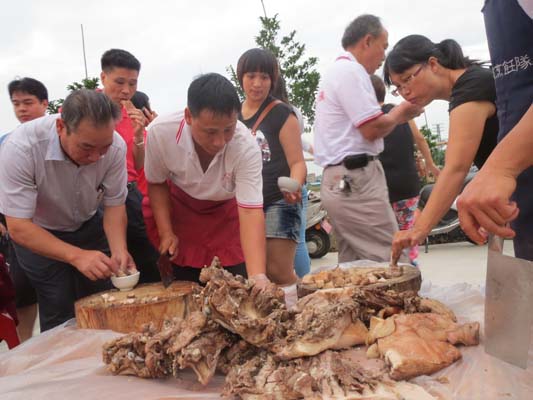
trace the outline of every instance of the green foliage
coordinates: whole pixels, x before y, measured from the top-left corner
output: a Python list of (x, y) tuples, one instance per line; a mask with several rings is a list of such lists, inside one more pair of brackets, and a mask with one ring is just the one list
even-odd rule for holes
[(63, 97), (59, 99), (49, 101), (48, 107), (47, 108), (47, 112), (50, 114), (54, 114), (59, 113), (59, 111), (64, 101)]
[(230, 79), (234, 85), (241, 101), (241, 103), (244, 101), (245, 97), (244, 91), (243, 90), (239, 83), (236, 71), (232, 65), (226, 67), (226, 70), (230, 77)]
[[(99, 83), (99, 78), (95, 77), (91, 78), (85, 78), (80, 82), (74, 82), (68, 85), (66, 89), (72, 92), (76, 90), (83, 89), (83, 88), (93, 90), (97, 88)], [(58, 113), (65, 99), (61, 98), (56, 100), (51, 100), (48, 105), (47, 110), (49, 114), (53, 114)]]
[[(295, 38), (296, 34), (295, 30), (284, 36), (279, 41), (280, 22), (277, 14), (272, 17), (260, 17), (262, 27), (259, 33), (255, 38), (255, 42), (259, 47), (270, 50), (277, 58), (279, 62), (281, 70), (281, 74), (284, 78), (286, 82), (288, 95), (290, 103), (297, 107), (307, 119), (310, 125), (314, 120), (314, 102), (320, 78), (320, 75), (316, 68), (318, 61), (317, 57), (305, 57), (305, 44), (298, 42)], [(237, 88), (240, 97), (244, 100), (244, 94), (240, 86), (233, 66), (228, 66), (227, 71), (231, 79)]]
[(99, 81), (99, 77), (95, 77), (91, 78), (85, 78), (80, 82), (74, 82), (66, 87), (71, 92), (77, 90), (83, 89), (83, 88), (87, 89), (94, 90), (98, 88)]
[(443, 149), (438, 143), (438, 139), (439, 139), (438, 135), (432, 133), (432, 131), (425, 125), (420, 128), (420, 132), (424, 135), (430, 149), (432, 158), (437, 166), (441, 167), (444, 165), (445, 153)]

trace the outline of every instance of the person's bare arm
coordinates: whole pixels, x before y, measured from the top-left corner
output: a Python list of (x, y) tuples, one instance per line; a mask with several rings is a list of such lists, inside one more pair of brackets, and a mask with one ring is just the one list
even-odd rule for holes
[(497, 146), (475, 178), (465, 189), (458, 201), (459, 215), (462, 227), (469, 237), (478, 243), (483, 243), (487, 237), (478, 231), (481, 226), (488, 231), (504, 237), (514, 237), (515, 231), (504, 225), (518, 217), (519, 210), (515, 202), (509, 200), (516, 188), (516, 179), (522, 171), (533, 165), (533, 104), (517, 124)]
[(459, 193), (465, 177), (471, 166), (480, 144), (486, 120), (494, 113), (494, 105), (489, 102), (469, 102), (456, 107), (450, 114), (450, 128), (448, 144), (446, 152), (445, 164), (434, 187), (426, 205), (411, 229), (397, 232), (393, 240), (392, 253), (394, 260), (401, 254), (402, 249), (416, 245), (424, 239), (447, 211)]
[(266, 249), (265, 226), (264, 213), (262, 208), (244, 208), (239, 206), (238, 211), (240, 227), (240, 238), (246, 264), (247, 273), (249, 277), (253, 278), (259, 274), (263, 274), (266, 279)]
[(408, 122), (410, 128), (413, 135), (414, 140), (417, 147), (421, 152), (426, 164), (426, 168), (434, 177), (438, 176), (440, 172), (439, 168), (435, 164), (433, 158), (432, 158), (430, 149), (428, 144), (425, 138), (418, 128), (413, 119)]
[(10, 235), (13, 241), (22, 246), (39, 255), (66, 263), (72, 265), (91, 280), (102, 279), (107, 278), (118, 271), (118, 264), (101, 252), (85, 250), (67, 243), (59, 239), (41, 227), (35, 224), (31, 219), (10, 217), (6, 216), (6, 220)]
[[(298, 181), (302, 186), (305, 182), (307, 171), (304, 159), (298, 122), (295, 116), (291, 114), (283, 126), (279, 134), (280, 142), (284, 152), (290, 171), (290, 177)], [(301, 190), (296, 193), (283, 193), (287, 202), (292, 203), (301, 201)]]
[(148, 194), (150, 201), (150, 206), (152, 210), (157, 227), (160, 240), (159, 252), (163, 254), (168, 252), (173, 257), (177, 256), (178, 252), (178, 239), (172, 228), (170, 192), (167, 183), (148, 183)]
[(127, 219), (126, 210), (124, 205), (117, 206), (108, 206), (104, 208), (103, 224), (104, 229), (111, 253), (112, 259), (118, 264), (120, 269), (124, 271), (127, 269), (135, 269), (135, 264), (127, 248), (126, 235)]
[(386, 136), (398, 125), (406, 122), (423, 112), (422, 108), (414, 104), (405, 101), (394, 107), (388, 114), (383, 114), (377, 118), (367, 122), (358, 127), (359, 130), (365, 139), (369, 141), (373, 141)]

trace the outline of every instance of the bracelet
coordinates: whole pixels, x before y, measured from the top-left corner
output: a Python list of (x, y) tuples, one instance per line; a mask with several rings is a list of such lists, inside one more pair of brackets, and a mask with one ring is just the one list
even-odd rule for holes
[(134, 142), (135, 145), (139, 147), (144, 146), (145, 143), (144, 140), (142, 140), (138, 142)]

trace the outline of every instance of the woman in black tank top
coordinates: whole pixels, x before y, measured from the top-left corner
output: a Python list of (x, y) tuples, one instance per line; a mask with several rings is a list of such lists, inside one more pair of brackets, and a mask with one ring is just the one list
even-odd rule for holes
[(461, 190), (465, 178), (473, 162), (480, 169), (497, 143), (498, 123), (495, 101), (496, 97), (495, 86), (492, 72), (464, 56), (458, 43), (450, 39), (435, 43), (421, 35), (410, 35), (400, 40), (388, 55), (384, 67), (384, 76), (386, 84), (395, 86), (393, 95), (400, 95), (406, 100), (419, 105), (424, 106), (437, 99), (448, 101), (450, 119), (448, 141), (444, 168), (440, 174), (431, 196), (423, 211), (412, 229), (396, 233), (393, 243), (393, 258), (400, 253), (403, 248), (411, 246), (425, 239), (431, 230), (448, 210)]
[[(267, 244), (267, 275), (274, 282), (281, 285), (295, 284), (297, 277), (294, 272), (293, 261), (298, 240), (301, 221), (300, 211), (301, 207), (301, 191), (290, 193), (282, 193), (277, 186), (278, 176), (289, 176), (297, 181), (300, 187), (304, 184), (307, 173), (302, 149), (298, 122), (290, 107), (281, 101), (277, 104), (271, 94), (279, 74), (278, 60), (269, 51), (257, 48), (246, 51), (240, 58), (237, 67), (237, 77), (246, 97), (242, 105), (239, 119), (250, 129), (259, 124), (254, 133), (262, 151), (263, 161), (263, 191)], [(269, 107), (270, 111), (263, 113)]]

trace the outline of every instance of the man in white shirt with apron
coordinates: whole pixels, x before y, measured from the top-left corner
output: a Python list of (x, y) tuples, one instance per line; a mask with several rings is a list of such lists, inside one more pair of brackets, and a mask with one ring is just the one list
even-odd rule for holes
[(237, 120), (240, 102), (234, 87), (227, 79), (218, 74), (204, 74), (193, 81), (188, 90), (187, 106), (184, 111), (157, 118), (149, 128), (146, 144), (145, 172), (148, 183), (148, 198), (143, 199), (143, 210), (150, 238), (162, 254), (167, 253), (171, 254), (176, 279), (197, 281), (202, 267), (209, 264), (214, 256), (218, 256), (223, 266), (233, 273), (247, 276), (255, 280), (260, 286), (268, 282), (265, 271), (266, 259), (261, 169), (262, 165), (261, 153), (253, 137), (245, 126)]

